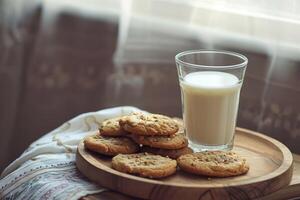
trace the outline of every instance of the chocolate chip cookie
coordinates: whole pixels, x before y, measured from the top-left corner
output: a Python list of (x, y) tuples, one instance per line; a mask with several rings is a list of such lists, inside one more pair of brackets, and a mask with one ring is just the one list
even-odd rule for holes
[(113, 118), (103, 121), (99, 130), (101, 135), (106, 136), (122, 136), (127, 135), (127, 133), (119, 124), (119, 119), (120, 121), (121, 117), (115, 117), (117, 118)]
[(125, 137), (112, 137), (102, 136), (98, 134), (90, 136), (89, 136), (84, 139), (84, 143), (85, 147), (86, 148), (90, 150), (104, 155), (113, 156), (121, 153), (125, 154), (129, 154), (138, 152), (139, 150), (139, 145), (129, 138)]
[(188, 141), (183, 132), (181, 131), (178, 132), (170, 136), (147, 136), (135, 135), (133, 134), (129, 136), (137, 143), (148, 146), (157, 148), (166, 149), (178, 149), (186, 147), (188, 145)]
[(169, 158), (151, 154), (145, 153), (140, 153), (136, 154), (120, 154), (112, 158), (112, 168), (113, 168), (121, 172), (138, 175), (138, 176), (150, 178), (161, 178), (172, 175), (176, 172), (176, 167), (177, 165), (176, 160), (173, 160)]
[(134, 113), (133, 113), (129, 115), (121, 118), (119, 122), (120, 126), (125, 130), (133, 134), (140, 135), (171, 135), (175, 134), (178, 130), (179, 128), (177, 122), (176, 122), (172, 119), (166, 116), (157, 114)]
[(239, 175), (247, 173), (249, 169), (249, 165), (247, 164), (246, 160), (242, 158), (233, 152), (215, 151), (204, 151), (206, 152), (201, 152), (183, 155), (177, 159), (178, 164), (181, 169), (187, 172), (195, 174), (208, 176), (213, 177), (226, 177)]

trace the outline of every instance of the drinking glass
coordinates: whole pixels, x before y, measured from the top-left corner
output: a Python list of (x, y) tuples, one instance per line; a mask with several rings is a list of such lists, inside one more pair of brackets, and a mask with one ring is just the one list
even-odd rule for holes
[(215, 150), (231, 150), (233, 146), (235, 129), (238, 110), (240, 92), (248, 61), (246, 57), (240, 54), (234, 52), (219, 50), (193, 50), (180, 53), (175, 56), (181, 92), (182, 108), (184, 124), (184, 130), (189, 142), (190, 146), (194, 151)]

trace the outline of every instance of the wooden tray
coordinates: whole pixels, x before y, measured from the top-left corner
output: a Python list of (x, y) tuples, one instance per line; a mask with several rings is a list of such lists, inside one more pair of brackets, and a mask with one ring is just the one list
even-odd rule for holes
[(278, 190), (283, 187), (288, 185), (291, 179), (293, 171), (292, 165), (293, 163), (293, 158), (291, 153), (286, 146), (276, 140), (258, 133), (243, 129), (238, 128), (236, 131), (235, 145), (234, 150), (249, 160), (250, 170), (246, 175), (229, 178), (215, 178), (209, 179), (205, 177), (188, 174), (179, 170), (175, 175), (164, 179), (156, 180), (147, 179), (119, 172), (111, 168), (110, 158), (95, 154), (89, 151), (85, 150), (82, 142), (79, 144), (77, 153), (76, 162), (78, 169), (87, 177), (91, 180), (105, 187), (122, 193), (141, 198), (150, 199), (187, 199), (191, 200), (196, 199), (243, 199), (256, 198), (264, 196)]

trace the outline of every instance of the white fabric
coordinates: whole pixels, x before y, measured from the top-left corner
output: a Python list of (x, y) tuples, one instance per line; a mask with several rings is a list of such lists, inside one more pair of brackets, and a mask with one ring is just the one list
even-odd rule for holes
[(117, 107), (100, 111), (82, 114), (70, 120), (51, 132), (45, 135), (30, 145), (28, 149), (17, 159), (6, 168), (1, 175), (0, 186), (0, 199), (61, 199), (78, 199), (83, 196), (104, 191), (105, 189), (90, 182), (84, 177), (80, 173), (76, 168), (75, 163), (75, 155), (78, 143), (81, 139), (87, 135), (95, 133), (102, 121), (106, 119), (127, 114), (136, 111), (141, 111), (133, 107)]

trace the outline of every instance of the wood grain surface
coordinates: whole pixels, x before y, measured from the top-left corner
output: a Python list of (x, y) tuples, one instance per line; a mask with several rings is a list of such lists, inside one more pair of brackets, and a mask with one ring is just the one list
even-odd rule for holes
[[(188, 174), (179, 170), (176, 174), (168, 178), (157, 180), (148, 179), (126, 174), (113, 170), (110, 166), (111, 159), (91, 152), (84, 149), (83, 143), (79, 144), (76, 163), (79, 170), (91, 180), (107, 188), (135, 197), (147, 199), (244, 199), (252, 199), (262, 197), (275, 192), (289, 185), (292, 177), (293, 170), (292, 166), (293, 158), (289, 150), (281, 143), (269, 137), (244, 129), (237, 129), (236, 134), (234, 150), (243, 156), (249, 161), (250, 169), (246, 175), (229, 178), (216, 178), (208, 179), (205, 177)], [(115, 196), (119, 193), (113, 193)], [(129, 198), (124, 196), (124, 199)]]

